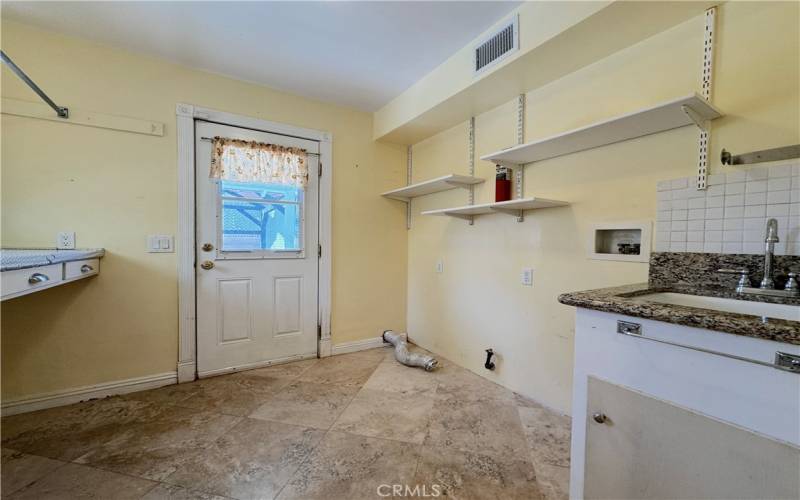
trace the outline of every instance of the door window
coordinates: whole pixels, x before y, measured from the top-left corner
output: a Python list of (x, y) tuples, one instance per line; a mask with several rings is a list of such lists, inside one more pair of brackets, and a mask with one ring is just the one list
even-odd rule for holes
[(225, 258), (225, 253), (236, 253), (228, 256), (233, 258), (252, 257), (261, 258), (275, 256), (279, 253), (286, 253), (278, 256), (301, 256), (303, 249), (304, 206), (303, 199), (304, 192), (302, 188), (279, 184), (267, 184), (219, 180), (218, 194), (219, 203), (220, 239), (219, 246), (221, 257)]

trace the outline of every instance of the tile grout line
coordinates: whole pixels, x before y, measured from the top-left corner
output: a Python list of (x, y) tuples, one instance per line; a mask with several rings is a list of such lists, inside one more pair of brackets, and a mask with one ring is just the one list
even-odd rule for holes
[[(326, 430), (320, 439), (308, 453), (293, 472), (286, 482), (281, 487), (273, 497), (273, 500), (278, 499), (284, 490), (295, 478), (301, 469), (311, 458), (320, 445), (327, 437), (338, 419), (341, 415), (350, 405), (357, 395), (363, 388), (363, 383), (357, 392), (356, 391), (352, 397)], [(381, 363), (377, 363), (370, 376), (370, 378), (377, 368), (377, 366)]]

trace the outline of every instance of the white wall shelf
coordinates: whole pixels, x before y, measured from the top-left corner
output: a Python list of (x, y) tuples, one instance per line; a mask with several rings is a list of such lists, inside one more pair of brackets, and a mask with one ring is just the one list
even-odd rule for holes
[(694, 124), (705, 129), (705, 122), (723, 116), (719, 110), (696, 93), (648, 108), (592, 124), (543, 139), (512, 147), (483, 156), (481, 159), (497, 164), (512, 165), (520, 165), (565, 155)]
[(382, 193), (382, 196), (393, 199), (406, 202), (413, 198), (456, 188), (468, 188), (473, 185), (483, 183), (484, 179), (469, 176), (453, 174), (448, 175), (409, 185), (404, 187)]
[(509, 214), (521, 219), (523, 211), (564, 206), (568, 205), (569, 203), (562, 201), (531, 197), (520, 199), (482, 204), (464, 206), (451, 208), (439, 209), (421, 212), (422, 215), (429, 215), (448, 216), (466, 219), (470, 219), (472, 216), (496, 213), (504, 213)]

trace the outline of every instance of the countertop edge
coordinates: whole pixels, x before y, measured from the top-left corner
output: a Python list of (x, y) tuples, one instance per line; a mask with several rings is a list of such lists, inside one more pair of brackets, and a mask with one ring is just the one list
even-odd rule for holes
[(767, 322), (756, 316), (661, 303), (641, 301), (633, 301), (621, 294), (672, 291), (682, 293), (680, 289), (668, 289), (664, 288), (652, 289), (645, 283), (614, 287), (566, 293), (558, 295), (558, 301), (564, 305), (629, 316), (738, 335), (791, 344), (800, 345), (800, 328), (797, 322), (779, 319), (771, 319)]

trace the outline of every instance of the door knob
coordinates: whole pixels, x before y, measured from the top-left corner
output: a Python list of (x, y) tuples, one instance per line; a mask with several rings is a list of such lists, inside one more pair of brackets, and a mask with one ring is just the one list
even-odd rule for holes
[(214, 268), (214, 264), (212, 261), (206, 260), (201, 263), (201, 267), (205, 270), (209, 270), (213, 268)]
[(213, 250), (213, 245), (210, 243), (204, 243), (201, 248), (202, 248), (203, 251), (209, 252)]
[(595, 422), (599, 424), (602, 424), (607, 422), (607, 418), (605, 414), (598, 412), (592, 413), (592, 417)]

